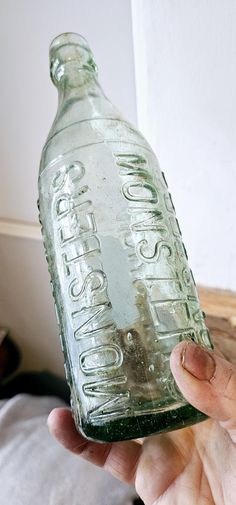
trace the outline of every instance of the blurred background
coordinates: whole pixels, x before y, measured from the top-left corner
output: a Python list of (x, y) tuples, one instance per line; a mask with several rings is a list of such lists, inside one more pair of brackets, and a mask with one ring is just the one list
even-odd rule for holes
[(155, 150), (170, 187), (190, 261), (197, 283), (201, 285), (236, 290), (236, 238), (235, 227), (236, 205), (235, 201), (236, 181), (236, 121), (236, 4), (235, 0), (199, 0), (118, 0), (85, 0), (42, 0), (36, 3), (29, 0), (0, 0), (0, 40), (1, 62), (0, 98), (1, 102), (0, 145), (0, 326), (7, 326), (23, 351), (22, 369), (47, 369), (62, 373), (62, 360), (47, 269), (38, 222), (37, 203), (37, 177), (41, 151), (57, 109), (57, 93), (49, 78), (48, 50), (51, 40), (60, 33), (67, 31), (79, 32), (88, 40), (99, 68), (99, 80), (107, 95), (129, 121), (137, 125)]

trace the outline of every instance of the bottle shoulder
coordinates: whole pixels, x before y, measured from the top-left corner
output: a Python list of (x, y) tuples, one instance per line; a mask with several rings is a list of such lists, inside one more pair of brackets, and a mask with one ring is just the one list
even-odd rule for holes
[(40, 173), (50, 164), (60, 157), (60, 158), (69, 152), (84, 146), (92, 146), (99, 143), (114, 142), (120, 143), (120, 142), (138, 145), (149, 150), (152, 149), (141, 133), (132, 125), (120, 117), (94, 117), (96, 118), (83, 119), (74, 122), (57, 131), (51, 131), (43, 149), (42, 154), (40, 168)]

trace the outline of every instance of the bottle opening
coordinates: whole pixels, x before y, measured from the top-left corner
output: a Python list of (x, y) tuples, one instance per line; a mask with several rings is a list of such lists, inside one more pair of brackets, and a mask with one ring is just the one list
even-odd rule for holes
[(56, 85), (66, 73), (66, 67), (71, 65), (75, 67), (79, 70), (86, 70), (92, 72), (97, 70), (93, 55), (85, 38), (78, 34), (74, 33), (63, 33), (56, 37), (51, 43), (49, 52), (50, 58), (50, 72), (52, 80)]
[(90, 50), (90, 49), (87, 42), (85, 38), (79, 34), (71, 32), (66, 32), (68, 33), (63, 33), (59, 35), (53, 39), (50, 45), (50, 53), (56, 50), (65, 45), (74, 45), (81, 46), (83, 49)]

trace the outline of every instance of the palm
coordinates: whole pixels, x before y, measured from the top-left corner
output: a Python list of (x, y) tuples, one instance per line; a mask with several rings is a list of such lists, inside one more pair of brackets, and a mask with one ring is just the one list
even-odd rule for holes
[(142, 452), (137, 467), (135, 479), (136, 489), (146, 504), (165, 505), (173, 504), (190, 505), (230, 505), (235, 503), (234, 496), (236, 492), (236, 449), (229, 436), (220, 425), (211, 419), (197, 425), (170, 433), (151, 437), (145, 440), (142, 447)]
[(54, 434), (67, 448), (108, 471), (121, 480), (135, 485), (137, 491), (146, 505), (233, 505), (236, 492), (236, 447), (227, 433), (218, 423), (210, 419), (188, 428), (146, 438), (143, 442), (137, 441), (118, 442), (111, 444), (99, 444), (85, 440), (75, 429), (70, 412), (65, 409), (55, 409), (52, 414), (51, 427)]

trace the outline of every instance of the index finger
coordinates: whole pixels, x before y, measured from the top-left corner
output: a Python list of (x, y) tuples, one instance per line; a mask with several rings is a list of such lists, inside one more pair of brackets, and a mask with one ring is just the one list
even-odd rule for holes
[(65, 448), (94, 464), (105, 469), (115, 477), (130, 484), (134, 484), (137, 465), (141, 455), (142, 447), (137, 441), (130, 441), (110, 443), (103, 444), (87, 440), (76, 429), (70, 410), (65, 408), (55, 408), (50, 414), (48, 420), (48, 424), (50, 432)]

